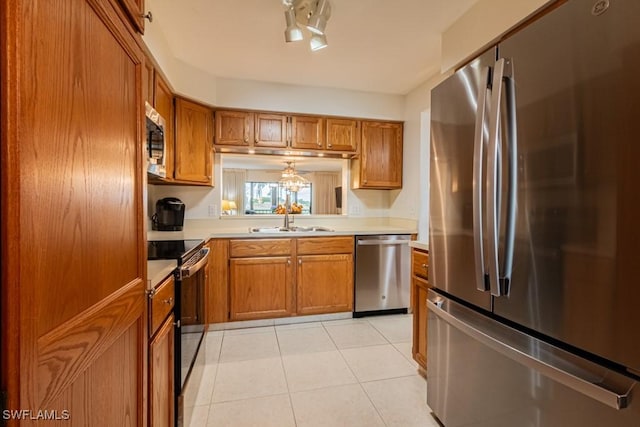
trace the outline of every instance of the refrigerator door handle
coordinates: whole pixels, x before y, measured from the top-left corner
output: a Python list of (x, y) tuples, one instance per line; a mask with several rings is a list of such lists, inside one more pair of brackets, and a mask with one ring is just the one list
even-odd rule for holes
[(443, 321), (486, 346), (550, 379), (617, 410), (625, 409), (631, 403), (633, 389), (637, 383), (632, 379), (573, 355), (497, 322), (441, 296), (430, 290), (427, 299), (428, 310)]
[[(515, 87), (513, 83), (512, 63), (510, 59), (501, 58), (496, 62), (492, 86), (492, 95), (489, 114), (489, 138), (487, 158), (487, 200), (486, 207), (488, 243), (487, 257), (490, 288), (493, 296), (499, 297), (503, 295), (508, 295), (512, 270), (513, 250), (515, 234), (516, 191), (517, 177), (517, 150), (515, 112)], [(500, 268), (498, 253), (500, 221), (500, 203), (502, 179), (500, 134), (501, 103), (503, 91), (503, 82), (506, 87), (507, 113), (507, 135), (508, 182), (507, 205), (504, 265)]]
[(485, 271), (485, 263), (483, 243), (484, 239), (483, 235), (484, 229), (484, 225), (482, 207), (482, 193), (483, 157), (486, 141), (485, 136), (485, 121), (487, 114), (486, 101), (487, 103), (487, 94), (490, 90), (490, 67), (487, 66), (482, 69), (478, 90), (474, 142), (473, 177), (472, 190), (473, 188), (473, 218), (474, 240), (475, 269), (476, 285), (477, 289), (481, 291), (487, 291), (488, 289)]

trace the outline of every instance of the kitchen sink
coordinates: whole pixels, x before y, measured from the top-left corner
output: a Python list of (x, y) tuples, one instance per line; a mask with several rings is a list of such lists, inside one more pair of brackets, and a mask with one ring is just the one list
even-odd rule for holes
[(282, 227), (250, 227), (249, 230), (250, 233), (277, 233), (300, 232), (333, 232), (334, 230), (330, 228), (321, 226), (311, 226), (307, 227), (297, 226), (293, 226), (288, 228)]

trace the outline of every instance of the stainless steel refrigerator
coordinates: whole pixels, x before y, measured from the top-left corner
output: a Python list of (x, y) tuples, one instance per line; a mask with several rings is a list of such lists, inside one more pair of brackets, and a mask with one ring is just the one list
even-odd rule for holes
[(427, 402), (444, 426), (569, 426), (640, 426), (640, 181), (640, 0), (569, 0), (480, 55), (432, 90), (430, 197), (430, 283), (433, 287), (428, 297)]

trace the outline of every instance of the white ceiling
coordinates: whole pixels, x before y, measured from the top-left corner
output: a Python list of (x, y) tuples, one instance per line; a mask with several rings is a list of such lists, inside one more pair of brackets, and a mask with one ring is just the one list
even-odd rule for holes
[(331, 0), (332, 14), (325, 30), (329, 47), (316, 52), (310, 52), (307, 34), (304, 41), (284, 43), (285, 19), (281, 0), (147, 0), (148, 9), (152, 11), (155, 20), (150, 25), (158, 26), (164, 35), (175, 58), (218, 77), (285, 83), (298, 85), (328, 87), (404, 95), (440, 71), (440, 34), (478, 0)]

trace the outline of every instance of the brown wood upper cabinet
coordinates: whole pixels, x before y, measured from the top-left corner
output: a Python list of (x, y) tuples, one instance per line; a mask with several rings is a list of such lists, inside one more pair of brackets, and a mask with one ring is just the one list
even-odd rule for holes
[(360, 138), (360, 134), (359, 121), (351, 119), (328, 118), (326, 121), (326, 149), (334, 151), (348, 151), (355, 152), (357, 151)]
[(220, 145), (243, 146), (251, 146), (253, 139), (253, 112), (218, 110), (215, 113), (215, 144)]
[(151, 95), (153, 100), (152, 104), (156, 110), (165, 120), (166, 125), (165, 130), (166, 151), (165, 155), (166, 181), (172, 181), (174, 177), (175, 158), (174, 141), (175, 143), (174, 134), (175, 117), (174, 100), (171, 88), (159, 73), (156, 70), (153, 74), (153, 92)]
[(154, 95), (154, 76), (155, 70), (154, 66), (152, 62), (149, 58), (145, 58), (144, 66), (142, 74), (142, 80), (143, 100), (147, 102), (153, 106), (155, 101), (153, 99)]
[(403, 144), (403, 127), (401, 123), (392, 122), (362, 121), (361, 150), (360, 158), (352, 160), (352, 188), (389, 189), (402, 188)]
[[(360, 120), (347, 118), (334, 118), (311, 115), (283, 113), (236, 111), (232, 110), (216, 110), (215, 115), (216, 126), (215, 135), (215, 144), (223, 151), (247, 152), (249, 148), (262, 148), (270, 154), (286, 149), (349, 153), (357, 153), (359, 146), (361, 130)], [(247, 150), (237, 149), (244, 146)]]
[(207, 107), (182, 98), (176, 98), (176, 127), (175, 150), (175, 169), (174, 176), (176, 180), (197, 184), (213, 185), (213, 111)]
[(290, 144), (291, 148), (300, 149), (313, 149), (311, 150), (325, 149), (324, 130), (324, 121), (323, 117), (294, 115), (289, 118), (291, 129)]
[(254, 124), (255, 128), (254, 133), (254, 142), (256, 147), (262, 147), (285, 148), (288, 146), (289, 139), (287, 123), (289, 119), (287, 115), (278, 114), (256, 113), (254, 119)]

